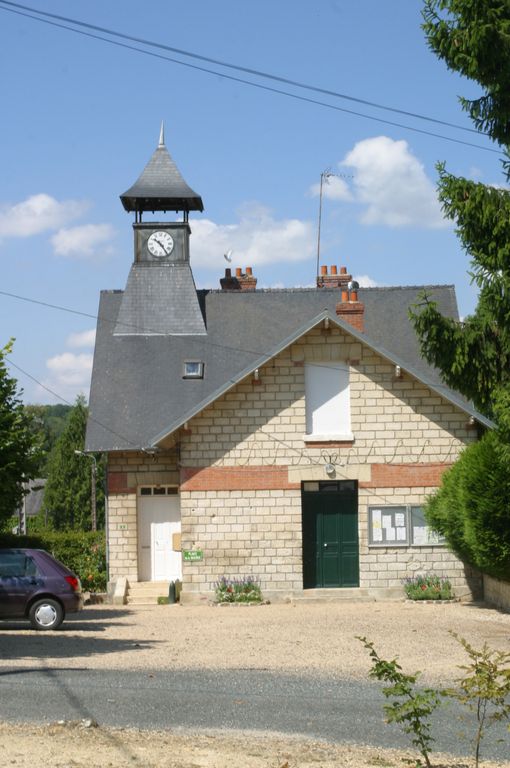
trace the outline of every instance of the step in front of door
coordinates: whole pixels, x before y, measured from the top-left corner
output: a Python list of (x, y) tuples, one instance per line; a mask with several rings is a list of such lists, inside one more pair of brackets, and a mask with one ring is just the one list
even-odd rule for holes
[(168, 597), (169, 589), (169, 582), (165, 581), (160, 581), (156, 582), (129, 582), (126, 601), (128, 605), (152, 605), (157, 604), (158, 597)]
[(367, 589), (361, 588), (312, 588), (310, 589), (304, 589), (301, 595), (293, 597), (293, 601), (298, 602), (338, 602), (347, 601), (370, 602), (375, 602), (374, 596), (370, 595)]

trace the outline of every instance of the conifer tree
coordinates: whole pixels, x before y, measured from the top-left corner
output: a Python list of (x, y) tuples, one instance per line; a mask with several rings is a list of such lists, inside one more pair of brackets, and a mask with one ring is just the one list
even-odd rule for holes
[[(442, 485), (426, 506), (427, 521), (444, 535), (451, 549), (465, 561), (487, 573), (510, 581), (510, 409), (510, 193), (504, 188), (492, 187), (450, 174), (439, 165), (439, 196), (446, 216), (456, 223), (456, 231), (462, 245), (471, 260), (471, 274), (479, 290), (478, 304), (473, 314), (460, 322), (442, 316), (435, 305), (427, 299), (411, 315), (425, 358), (439, 369), (445, 382), (471, 400), (482, 413), (496, 420), (498, 428), (464, 450), (458, 461), (443, 477)], [(510, 181), (510, 0), (425, 0), (423, 26), (430, 48), (451, 69), (477, 82), (483, 88), (480, 97), (474, 100), (460, 99), (478, 131), (485, 133), (502, 151), (503, 183)]]
[[(91, 460), (81, 455), (77, 455), (74, 451), (83, 451), (88, 411), (84, 398), (80, 396), (68, 415), (66, 424), (50, 455), (48, 463), (48, 477), (44, 492), (43, 513), (56, 530), (91, 530)], [(100, 527), (104, 524), (104, 496), (102, 488), (102, 473), (99, 472), (96, 486), (97, 514)]]
[[(444, 165), (439, 165), (439, 196), (446, 216), (457, 224), (456, 231), (463, 247), (471, 259), (471, 274), (479, 290), (479, 301), (474, 313), (460, 322), (442, 316), (433, 302), (424, 297), (423, 303), (413, 311), (412, 317), (424, 357), (439, 369), (446, 383), (472, 400), (479, 410), (490, 417), (494, 416), (495, 403), (510, 386), (510, 194), (506, 189), (492, 187), (448, 174)], [(507, 152), (510, 145), (510, 3), (506, 0), (426, 0), (423, 13), (424, 21), (423, 27), (431, 50), (453, 70), (477, 82), (483, 91), (479, 98), (472, 100), (461, 98), (462, 107), (470, 116), (478, 130), (488, 135), (501, 149), (507, 160), (503, 161), (504, 182), (510, 179), (510, 169)]]

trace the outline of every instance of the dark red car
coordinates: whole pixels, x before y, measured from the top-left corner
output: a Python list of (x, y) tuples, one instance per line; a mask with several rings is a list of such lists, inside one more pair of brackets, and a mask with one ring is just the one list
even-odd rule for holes
[(45, 551), (36, 549), (16, 548), (2, 548), (0, 552), (0, 620), (11, 619), (28, 619), (34, 629), (49, 630), (58, 628), (64, 620), (66, 614), (79, 611), (83, 608), (83, 598), (80, 581), (75, 574)]

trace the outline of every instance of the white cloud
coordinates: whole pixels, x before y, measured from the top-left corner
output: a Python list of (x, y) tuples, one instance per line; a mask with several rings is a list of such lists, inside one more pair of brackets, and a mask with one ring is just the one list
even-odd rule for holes
[(66, 341), (66, 346), (73, 348), (93, 348), (95, 343), (96, 331), (95, 329), (91, 329), (83, 332), (71, 334)]
[(232, 266), (257, 266), (271, 263), (294, 262), (304, 261), (312, 256), (315, 246), (315, 235), (314, 226), (311, 222), (294, 219), (275, 220), (269, 210), (255, 203), (244, 205), (240, 212), (240, 222), (233, 224), (220, 225), (208, 219), (193, 222), (192, 249), (193, 267), (215, 269), (227, 250), (232, 250)]
[[(339, 201), (352, 201), (353, 197), (348, 185), (344, 179), (336, 175), (332, 175), (324, 179), (324, 181), (322, 190), (323, 198)], [(320, 183), (315, 183), (310, 189), (311, 196), (319, 196), (320, 192)]]
[(115, 230), (110, 224), (89, 224), (66, 229), (61, 228), (51, 239), (56, 254), (61, 256), (82, 257), (88, 257), (96, 255), (100, 249), (104, 253), (112, 253), (112, 247), (108, 244), (115, 235)]
[(88, 201), (70, 200), (60, 202), (47, 194), (41, 193), (30, 197), (23, 201), (14, 205), (0, 207), (0, 237), (16, 237), (21, 238), (33, 236), (48, 230), (54, 230), (83, 215), (89, 207)]
[(353, 275), (353, 279), (359, 283), (360, 287), (377, 287), (382, 284), (378, 283), (369, 276), (367, 275)]
[(448, 222), (443, 218), (434, 185), (427, 176), (421, 162), (412, 154), (406, 141), (396, 141), (384, 136), (380, 136), (358, 142), (339, 165), (353, 169), (352, 191), (354, 201), (365, 206), (361, 219), (362, 223), (368, 225), (383, 225), (392, 228), (412, 227), (427, 228), (440, 228), (449, 226)]
[(47, 360), (46, 365), (51, 375), (43, 381), (44, 386), (69, 402), (74, 402), (78, 394), (83, 393), (88, 397), (93, 358), (92, 353), (76, 353), (64, 352)]

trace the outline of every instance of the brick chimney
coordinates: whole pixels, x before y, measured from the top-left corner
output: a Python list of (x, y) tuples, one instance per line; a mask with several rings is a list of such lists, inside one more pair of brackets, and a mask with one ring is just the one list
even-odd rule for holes
[(341, 299), (336, 306), (336, 314), (342, 319), (350, 324), (358, 331), (364, 332), (364, 304), (358, 300), (358, 294), (359, 284), (355, 281), (351, 280), (347, 286), (342, 288)]
[(321, 266), (320, 271), (320, 275), (317, 276), (317, 288), (346, 288), (348, 283), (352, 280), (352, 275), (347, 274), (347, 269), (343, 266), (338, 269), (337, 265), (332, 265), (329, 269), (329, 275), (328, 272), (328, 266)]
[(224, 278), (219, 279), (222, 290), (235, 290), (252, 291), (256, 289), (257, 279), (253, 276), (252, 267), (246, 267), (246, 271), (243, 273), (242, 268), (237, 267), (235, 271), (235, 276), (232, 276), (231, 269), (226, 267)]

